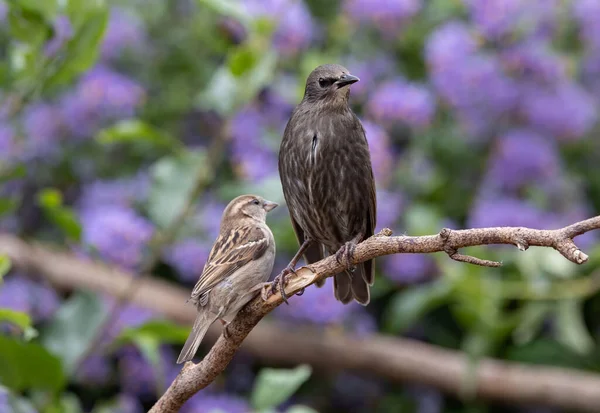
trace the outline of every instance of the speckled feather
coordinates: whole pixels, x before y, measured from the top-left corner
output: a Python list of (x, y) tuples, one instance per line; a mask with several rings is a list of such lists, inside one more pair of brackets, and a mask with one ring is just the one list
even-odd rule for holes
[[(338, 65), (324, 65), (314, 70), (308, 79), (304, 98), (294, 111), (286, 127), (279, 154), (279, 170), (286, 202), (290, 211), (293, 227), (301, 244), (306, 236), (318, 242), (305, 253), (305, 259), (310, 263), (317, 261), (325, 254), (333, 254), (347, 242), (353, 240), (359, 242), (373, 234), (375, 226), (376, 206), (375, 186), (368, 145), (363, 127), (348, 105), (349, 87), (326, 91), (319, 90), (318, 78), (338, 77), (349, 71)], [(371, 260), (359, 265), (354, 273), (342, 273), (335, 275), (334, 284), (336, 298), (345, 303), (354, 299), (362, 304), (369, 303), (369, 286), (374, 282), (374, 267)]]

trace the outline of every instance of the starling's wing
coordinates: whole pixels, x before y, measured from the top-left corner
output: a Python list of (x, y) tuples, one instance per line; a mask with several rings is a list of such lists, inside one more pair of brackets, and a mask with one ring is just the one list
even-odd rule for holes
[(221, 233), (214, 244), (199, 280), (192, 291), (191, 298), (191, 302), (198, 302), (202, 305), (207, 303), (202, 297), (219, 283), (231, 275), (236, 271), (251, 261), (260, 258), (265, 252), (269, 245), (269, 239), (266, 233), (259, 226), (241, 226)]

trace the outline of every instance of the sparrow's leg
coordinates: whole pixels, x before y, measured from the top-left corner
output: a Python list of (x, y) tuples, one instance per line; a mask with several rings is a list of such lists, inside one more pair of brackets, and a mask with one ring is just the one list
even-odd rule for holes
[(356, 268), (352, 263), (356, 246), (360, 239), (362, 239), (362, 234), (360, 234), (350, 241), (346, 243), (335, 253), (336, 261), (342, 265), (344, 260), (349, 272), (354, 272)]
[[(287, 266), (283, 270), (280, 274), (276, 276), (272, 283), (272, 292), (276, 293), (278, 284), (279, 284), (279, 289), (281, 293), (283, 300), (286, 304), (289, 304), (287, 298), (284, 288), (286, 280), (285, 281), (286, 276), (291, 273), (296, 274), (295, 270), (295, 266), (308, 247), (310, 247), (313, 241), (309, 239), (305, 239), (303, 243), (295, 255)], [(302, 290), (297, 293), (297, 295), (301, 295), (305, 292)]]
[(230, 338), (230, 334), (227, 328), (228, 328), (229, 322), (221, 318), (219, 318), (219, 320), (223, 326), (223, 333), (224, 337), (228, 339)]

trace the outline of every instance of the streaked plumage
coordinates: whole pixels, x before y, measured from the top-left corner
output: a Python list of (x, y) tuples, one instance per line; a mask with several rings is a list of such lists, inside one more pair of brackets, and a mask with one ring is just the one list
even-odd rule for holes
[[(337, 257), (352, 255), (353, 245), (372, 235), (376, 224), (376, 196), (369, 149), (364, 130), (359, 120), (348, 105), (349, 85), (359, 80), (340, 65), (324, 65), (317, 68), (308, 76), (304, 98), (295, 109), (286, 127), (279, 154), (279, 171), (283, 189), (295, 232), (300, 243), (309, 240), (313, 241), (303, 253), (309, 264), (320, 260), (323, 256), (340, 252)], [(374, 266), (371, 260), (357, 266), (354, 272), (348, 271), (334, 275), (334, 290), (336, 298), (345, 304), (353, 299), (365, 306), (370, 301), (369, 288), (374, 282)], [(296, 264), (292, 262), (288, 271)]]
[(191, 332), (176, 363), (182, 363), (192, 359), (209, 327), (214, 321), (235, 315), (257, 292), (257, 288), (268, 279), (272, 270), (275, 256), (275, 242), (271, 231), (265, 222), (267, 213), (278, 205), (255, 195), (243, 195), (232, 200), (226, 208), (222, 217), (219, 236), (213, 246), (199, 280), (192, 291), (190, 301), (197, 306), (198, 313)]

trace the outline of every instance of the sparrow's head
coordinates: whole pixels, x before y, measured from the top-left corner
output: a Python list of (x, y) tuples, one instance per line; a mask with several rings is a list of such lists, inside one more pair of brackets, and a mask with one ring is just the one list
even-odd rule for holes
[(349, 96), (349, 85), (359, 81), (359, 78), (350, 74), (348, 70), (342, 66), (337, 64), (327, 64), (316, 67), (307, 78), (304, 99), (313, 102), (322, 102), (343, 104), (347, 103)]
[(235, 220), (233, 221), (248, 219), (248, 218), (262, 222), (265, 222), (267, 213), (278, 206), (276, 202), (269, 201), (257, 195), (242, 195), (232, 200), (226, 208), (223, 214), (223, 222)]

